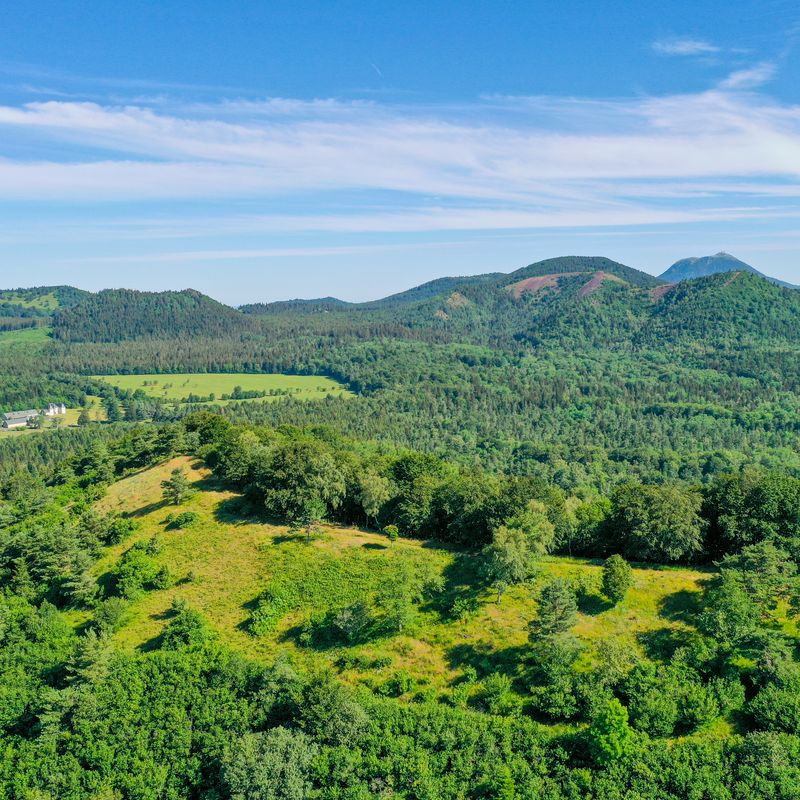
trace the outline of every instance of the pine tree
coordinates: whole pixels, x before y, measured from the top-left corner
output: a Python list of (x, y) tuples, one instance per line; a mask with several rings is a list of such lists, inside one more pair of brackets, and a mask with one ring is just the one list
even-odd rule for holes
[(177, 467), (172, 470), (170, 478), (162, 481), (163, 497), (165, 501), (175, 505), (180, 505), (190, 495), (191, 489), (191, 485), (182, 467)]
[(529, 634), (535, 639), (554, 636), (566, 632), (575, 623), (577, 615), (577, 602), (574, 592), (565, 579), (557, 578), (544, 586), (539, 596), (537, 617), (529, 623)]

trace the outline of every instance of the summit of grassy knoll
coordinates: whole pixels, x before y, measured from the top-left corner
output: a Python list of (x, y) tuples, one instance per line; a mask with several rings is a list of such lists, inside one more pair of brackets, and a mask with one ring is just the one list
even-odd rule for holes
[[(587, 646), (582, 657), (587, 669), (607, 657), (607, 649), (654, 656), (670, 650), (692, 635), (691, 619), (709, 570), (650, 565), (633, 568), (634, 584), (623, 601), (614, 607), (599, 594), (601, 563), (590, 559), (546, 557), (532, 586), (512, 586), (497, 603), (495, 592), (481, 582), (476, 552), (422, 540), (401, 538), (392, 543), (384, 533), (324, 523), (309, 542), (303, 533), (267, 519), (241, 496), (223, 487), (200, 461), (183, 455), (114, 483), (97, 506), (99, 511), (120, 513), (137, 522), (133, 536), (107, 549), (93, 570), (101, 585), (110, 581), (121, 556), (138, 543), (153, 542), (154, 561), (169, 572), (172, 586), (145, 592), (131, 602), (126, 622), (114, 637), (122, 648), (147, 651), (159, 647), (161, 635), (182, 602), (199, 612), (222, 643), (245, 655), (270, 663), (282, 652), (308, 669), (333, 668), (348, 682), (364, 683), (379, 691), (411, 697), (422, 691), (445, 697), (467, 677), (504, 673), (524, 700), (526, 679), (523, 652), (527, 644), (527, 625), (536, 615), (535, 584), (557, 576), (584, 587), (574, 634)], [(400, 575), (410, 574), (430, 587), (404, 630), (368, 636), (349, 645), (310, 641), (303, 628), (311, 618), (318, 619), (357, 600), (376, 597)], [(254, 632), (253, 613), (264, 593), (278, 594), (289, 585), (295, 589), (268, 629)], [(162, 498), (161, 484), (177, 466), (185, 469), (195, 492), (179, 506), (168, 505)], [(184, 529), (171, 529), (168, 519), (186, 511), (196, 515), (196, 522)], [(458, 597), (463, 611), (452, 611)]]

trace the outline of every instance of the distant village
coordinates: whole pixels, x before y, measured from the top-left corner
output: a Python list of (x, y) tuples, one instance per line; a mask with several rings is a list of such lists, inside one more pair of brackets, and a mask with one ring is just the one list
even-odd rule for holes
[(49, 403), (47, 407), (43, 409), (33, 409), (14, 411), (3, 414), (2, 421), (2, 427), (5, 429), (15, 429), (25, 427), (38, 427), (41, 417), (54, 417), (66, 414), (67, 409), (64, 403)]

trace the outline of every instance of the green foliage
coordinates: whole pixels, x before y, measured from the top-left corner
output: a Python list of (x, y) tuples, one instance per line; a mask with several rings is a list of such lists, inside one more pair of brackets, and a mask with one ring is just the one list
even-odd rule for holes
[(622, 757), (630, 746), (632, 734), (628, 724), (628, 710), (616, 699), (611, 699), (606, 704), (596, 715), (587, 734), (589, 747), (592, 757), (599, 766), (608, 766)]
[(389, 540), (392, 544), (396, 542), (399, 537), (399, 530), (397, 526), (393, 524), (389, 524), (384, 527), (384, 532)]
[(163, 490), (163, 497), (166, 502), (176, 505), (182, 504), (192, 493), (192, 487), (182, 467), (176, 467), (172, 472), (170, 478), (163, 481), (161, 485)]
[(529, 626), (529, 632), (532, 640), (554, 637), (567, 631), (573, 626), (577, 618), (578, 609), (575, 594), (568, 582), (561, 578), (556, 578), (544, 585), (539, 593), (537, 615), (531, 622)]
[(698, 494), (678, 486), (629, 486), (620, 487), (612, 496), (612, 512), (608, 522), (608, 528), (618, 540), (626, 556), (634, 560), (675, 561), (693, 558), (702, 548), (704, 522), (700, 516), (701, 499)]
[(161, 646), (166, 650), (173, 650), (185, 647), (204, 644), (208, 642), (213, 638), (213, 634), (203, 619), (202, 615), (194, 609), (188, 608), (180, 608), (164, 630), (161, 639)]
[(623, 599), (633, 583), (632, 568), (620, 555), (611, 555), (604, 563), (602, 577), (602, 593), (615, 604)]
[(318, 747), (302, 732), (277, 727), (265, 733), (247, 734), (236, 741), (224, 757), (222, 769), (223, 780), (231, 800), (305, 800), (311, 793), (312, 763), (318, 752)]
[(168, 529), (180, 530), (188, 528), (196, 524), (199, 519), (199, 515), (193, 511), (184, 511), (172, 517), (167, 524)]

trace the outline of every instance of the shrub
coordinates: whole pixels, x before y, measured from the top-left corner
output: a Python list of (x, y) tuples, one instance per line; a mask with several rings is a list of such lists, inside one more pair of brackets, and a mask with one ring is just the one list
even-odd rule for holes
[(393, 524), (389, 524), (384, 527), (384, 532), (391, 543), (396, 542), (399, 536), (399, 531), (398, 526)]
[(520, 708), (520, 699), (514, 694), (511, 679), (506, 675), (499, 673), (493, 673), (484, 680), (477, 696), (477, 702), (481, 708), (492, 714), (506, 716), (516, 714)]
[(588, 742), (591, 755), (599, 766), (607, 766), (621, 757), (627, 750), (631, 741), (631, 732), (628, 722), (628, 710), (614, 697), (607, 702), (594, 719), (588, 731)]
[(174, 516), (168, 525), (168, 529), (184, 529), (192, 526), (198, 521), (199, 516), (196, 512), (190, 511), (186, 511)]
[(99, 604), (94, 615), (94, 624), (101, 633), (112, 633), (122, 628), (125, 624), (129, 606), (128, 602), (122, 598), (118, 597), (111, 597)]
[(160, 568), (153, 577), (152, 584), (155, 589), (163, 590), (168, 588), (175, 583), (167, 566), (165, 565)]
[(200, 614), (192, 608), (183, 608), (166, 627), (162, 637), (162, 648), (169, 650), (174, 650), (186, 646), (201, 644), (211, 639), (213, 635)]

